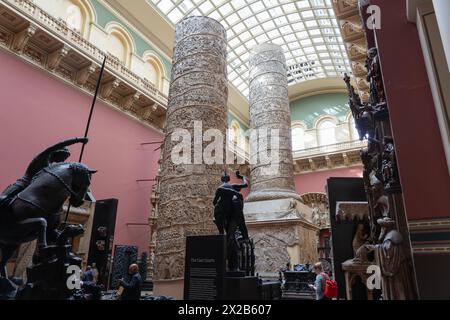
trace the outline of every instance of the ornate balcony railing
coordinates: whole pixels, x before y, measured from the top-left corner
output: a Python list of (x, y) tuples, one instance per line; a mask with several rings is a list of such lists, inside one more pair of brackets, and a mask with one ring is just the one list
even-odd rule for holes
[(294, 150), (293, 153), (294, 159), (300, 158), (304, 158), (313, 156), (317, 156), (348, 151), (359, 149), (361, 149), (367, 146), (367, 141), (354, 140), (356, 141), (351, 141), (334, 144), (321, 146), (299, 150)]
[(107, 66), (107, 70), (117, 78), (151, 97), (163, 107), (167, 107), (167, 96), (161, 92), (151, 83), (138, 75), (125, 66), (116, 58), (105, 52), (87, 40), (78, 32), (69, 28), (67, 24), (62, 20), (54, 17), (29, 0), (3, 0), (4, 4), (9, 4), (10, 7), (14, 9), (27, 20), (41, 29), (46, 31), (61, 42), (75, 50), (80, 54), (84, 55), (88, 59), (97, 63), (101, 64), (105, 56), (108, 55)]
[(249, 163), (249, 152), (243, 148), (236, 144), (232, 143), (229, 140), (227, 144), (228, 150), (229, 153), (230, 151), (233, 155), (234, 154), (238, 161), (239, 160), (243, 160), (246, 162), (244, 163)]

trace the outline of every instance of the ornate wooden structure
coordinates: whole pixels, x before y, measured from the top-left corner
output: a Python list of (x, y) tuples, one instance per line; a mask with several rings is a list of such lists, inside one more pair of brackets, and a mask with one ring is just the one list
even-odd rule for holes
[[(414, 270), (412, 262), (412, 253), (407, 221), (403, 204), (402, 190), (399, 177), (395, 151), (395, 144), (392, 133), (389, 115), (389, 108), (384, 89), (383, 77), (377, 49), (374, 42), (372, 30), (365, 30), (367, 48), (371, 48), (367, 52), (365, 65), (367, 72), (368, 100), (363, 103), (362, 94), (358, 94), (352, 85), (350, 77), (346, 75), (345, 80), (349, 94), (349, 102), (361, 140), (368, 139), (368, 147), (362, 150), (361, 156), (364, 167), (363, 175), (369, 208), (370, 233), (368, 243), (380, 246), (386, 241), (386, 234), (382, 233), (382, 227), (379, 223), (380, 219), (390, 218), (396, 222), (395, 229), (400, 233), (399, 248), (405, 260), (397, 262), (407, 266), (409, 273), (409, 279), (400, 279), (395, 281), (409, 282), (409, 284), (404, 283), (404, 288), (416, 287), (415, 282)], [(395, 279), (397, 274), (389, 275), (384, 271), (386, 267), (381, 260), (376, 259), (371, 263), (377, 263), (380, 267), (384, 281)], [(405, 292), (401, 295), (407, 299), (416, 297), (417, 289), (413, 289), (414, 292)], [(389, 299), (393, 298), (386, 288), (383, 288), (383, 299)], [(359, 12), (364, 12), (364, 2), (361, 2)]]

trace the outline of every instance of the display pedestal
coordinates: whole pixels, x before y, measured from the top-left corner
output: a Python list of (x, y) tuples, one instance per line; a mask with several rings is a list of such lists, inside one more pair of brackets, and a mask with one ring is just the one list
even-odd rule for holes
[(255, 244), (256, 268), (256, 273), (265, 278), (279, 279), (279, 270), (284, 267), (289, 263), (292, 265), (309, 263), (311, 264), (318, 260), (317, 241), (317, 234), (319, 231), (319, 227), (312, 223), (312, 209), (304, 204), (299, 200), (295, 198), (288, 198), (284, 199), (278, 199), (249, 202), (245, 202), (244, 211), (245, 217), (250, 236), (253, 240)]
[(11, 281), (9, 279), (3, 278), (0, 277), (0, 301), (5, 300), (14, 300), (17, 290), (18, 287)]
[(27, 268), (27, 283), (25, 287), (19, 290), (16, 299), (19, 300), (66, 300), (71, 298), (76, 291), (75, 282), (73, 288), (69, 288), (68, 283), (73, 283), (69, 279), (72, 275), (67, 273), (69, 266), (76, 266), (81, 269), (82, 263), (82, 259), (73, 254), (71, 245), (53, 245), (40, 249), (38, 257), (31, 267)]
[(260, 298), (259, 286), (257, 277), (225, 277), (224, 282), (224, 300), (259, 300)]
[(176, 300), (183, 300), (184, 280), (185, 279), (180, 279), (178, 280), (167, 280), (153, 281), (153, 295), (156, 296), (161, 296), (174, 298)]
[(315, 291), (308, 286), (315, 283), (316, 275), (315, 273), (307, 271), (284, 271), (285, 285), (282, 297), (285, 300), (315, 300), (316, 296)]

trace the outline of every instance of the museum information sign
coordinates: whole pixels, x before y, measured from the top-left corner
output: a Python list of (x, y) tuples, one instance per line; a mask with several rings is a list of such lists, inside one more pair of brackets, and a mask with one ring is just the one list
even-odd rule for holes
[(224, 235), (215, 235), (211, 236), (195, 236), (186, 238), (185, 278), (184, 289), (184, 300), (221, 300), (223, 297), (223, 281), (225, 273), (225, 257), (226, 243)]

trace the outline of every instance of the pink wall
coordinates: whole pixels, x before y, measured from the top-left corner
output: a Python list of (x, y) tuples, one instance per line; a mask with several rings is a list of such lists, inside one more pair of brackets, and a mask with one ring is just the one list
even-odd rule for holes
[(306, 193), (326, 193), (325, 188), (327, 183), (327, 179), (334, 177), (362, 177), (362, 167), (357, 167), (340, 169), (336, 169), (327, 171), (313, 172), (314, 173), (303, 174), (295, 176), (295, 180), (296, 190), (299, 195), (302, 195)]
[[(83, 135), (92, 98), (37, 69), (4, 52), (0, 52), (0, 86), (1, 90), (0, 123), (0, 143), (2, 150), (0, 157), (2, 168), (0, 175), (0, 188), (3, 189), (23, 174), (27, 165), (33, 156), (45, 148), (61, 140)], [(155, 146), (140, 146), (144, 142), (162, 141), (161, 134), (127, 117), (102, 103), (97, 103), (90, 131), (90, 141), (86, 148), (83, 162), (100, 172), (93, 176), (92, 190), (96, 199), (119, 198), (115, 244), (129, 244), (139, 246), (140, 251), (148, 251), (149, 228), (146, 224), (150, 211), (150, 195), (153, 182), (139, 183), (135, 180), (152, 178), (156, 176), (159, 153), (154, 151)], [(72, 147), (71, 161), (78, 161), (80, 147)], [(141, 223), (146, 225), (140, 226), (127, 226), (127, 223)]]
[(379, 0), (371, 0), (371, 4), (379, 5), (382, 13), (382, 28), (376, 32), (387, 98), (391, 117), (391, 121), (396, 148), (401, 181), (404, 197), (406, 213), (409, 219), (426, 219), (450, 216), (450, 178), (447, 166), (433, 101), (420, 44), (416, 25), (407, 21), (405, 1)]

